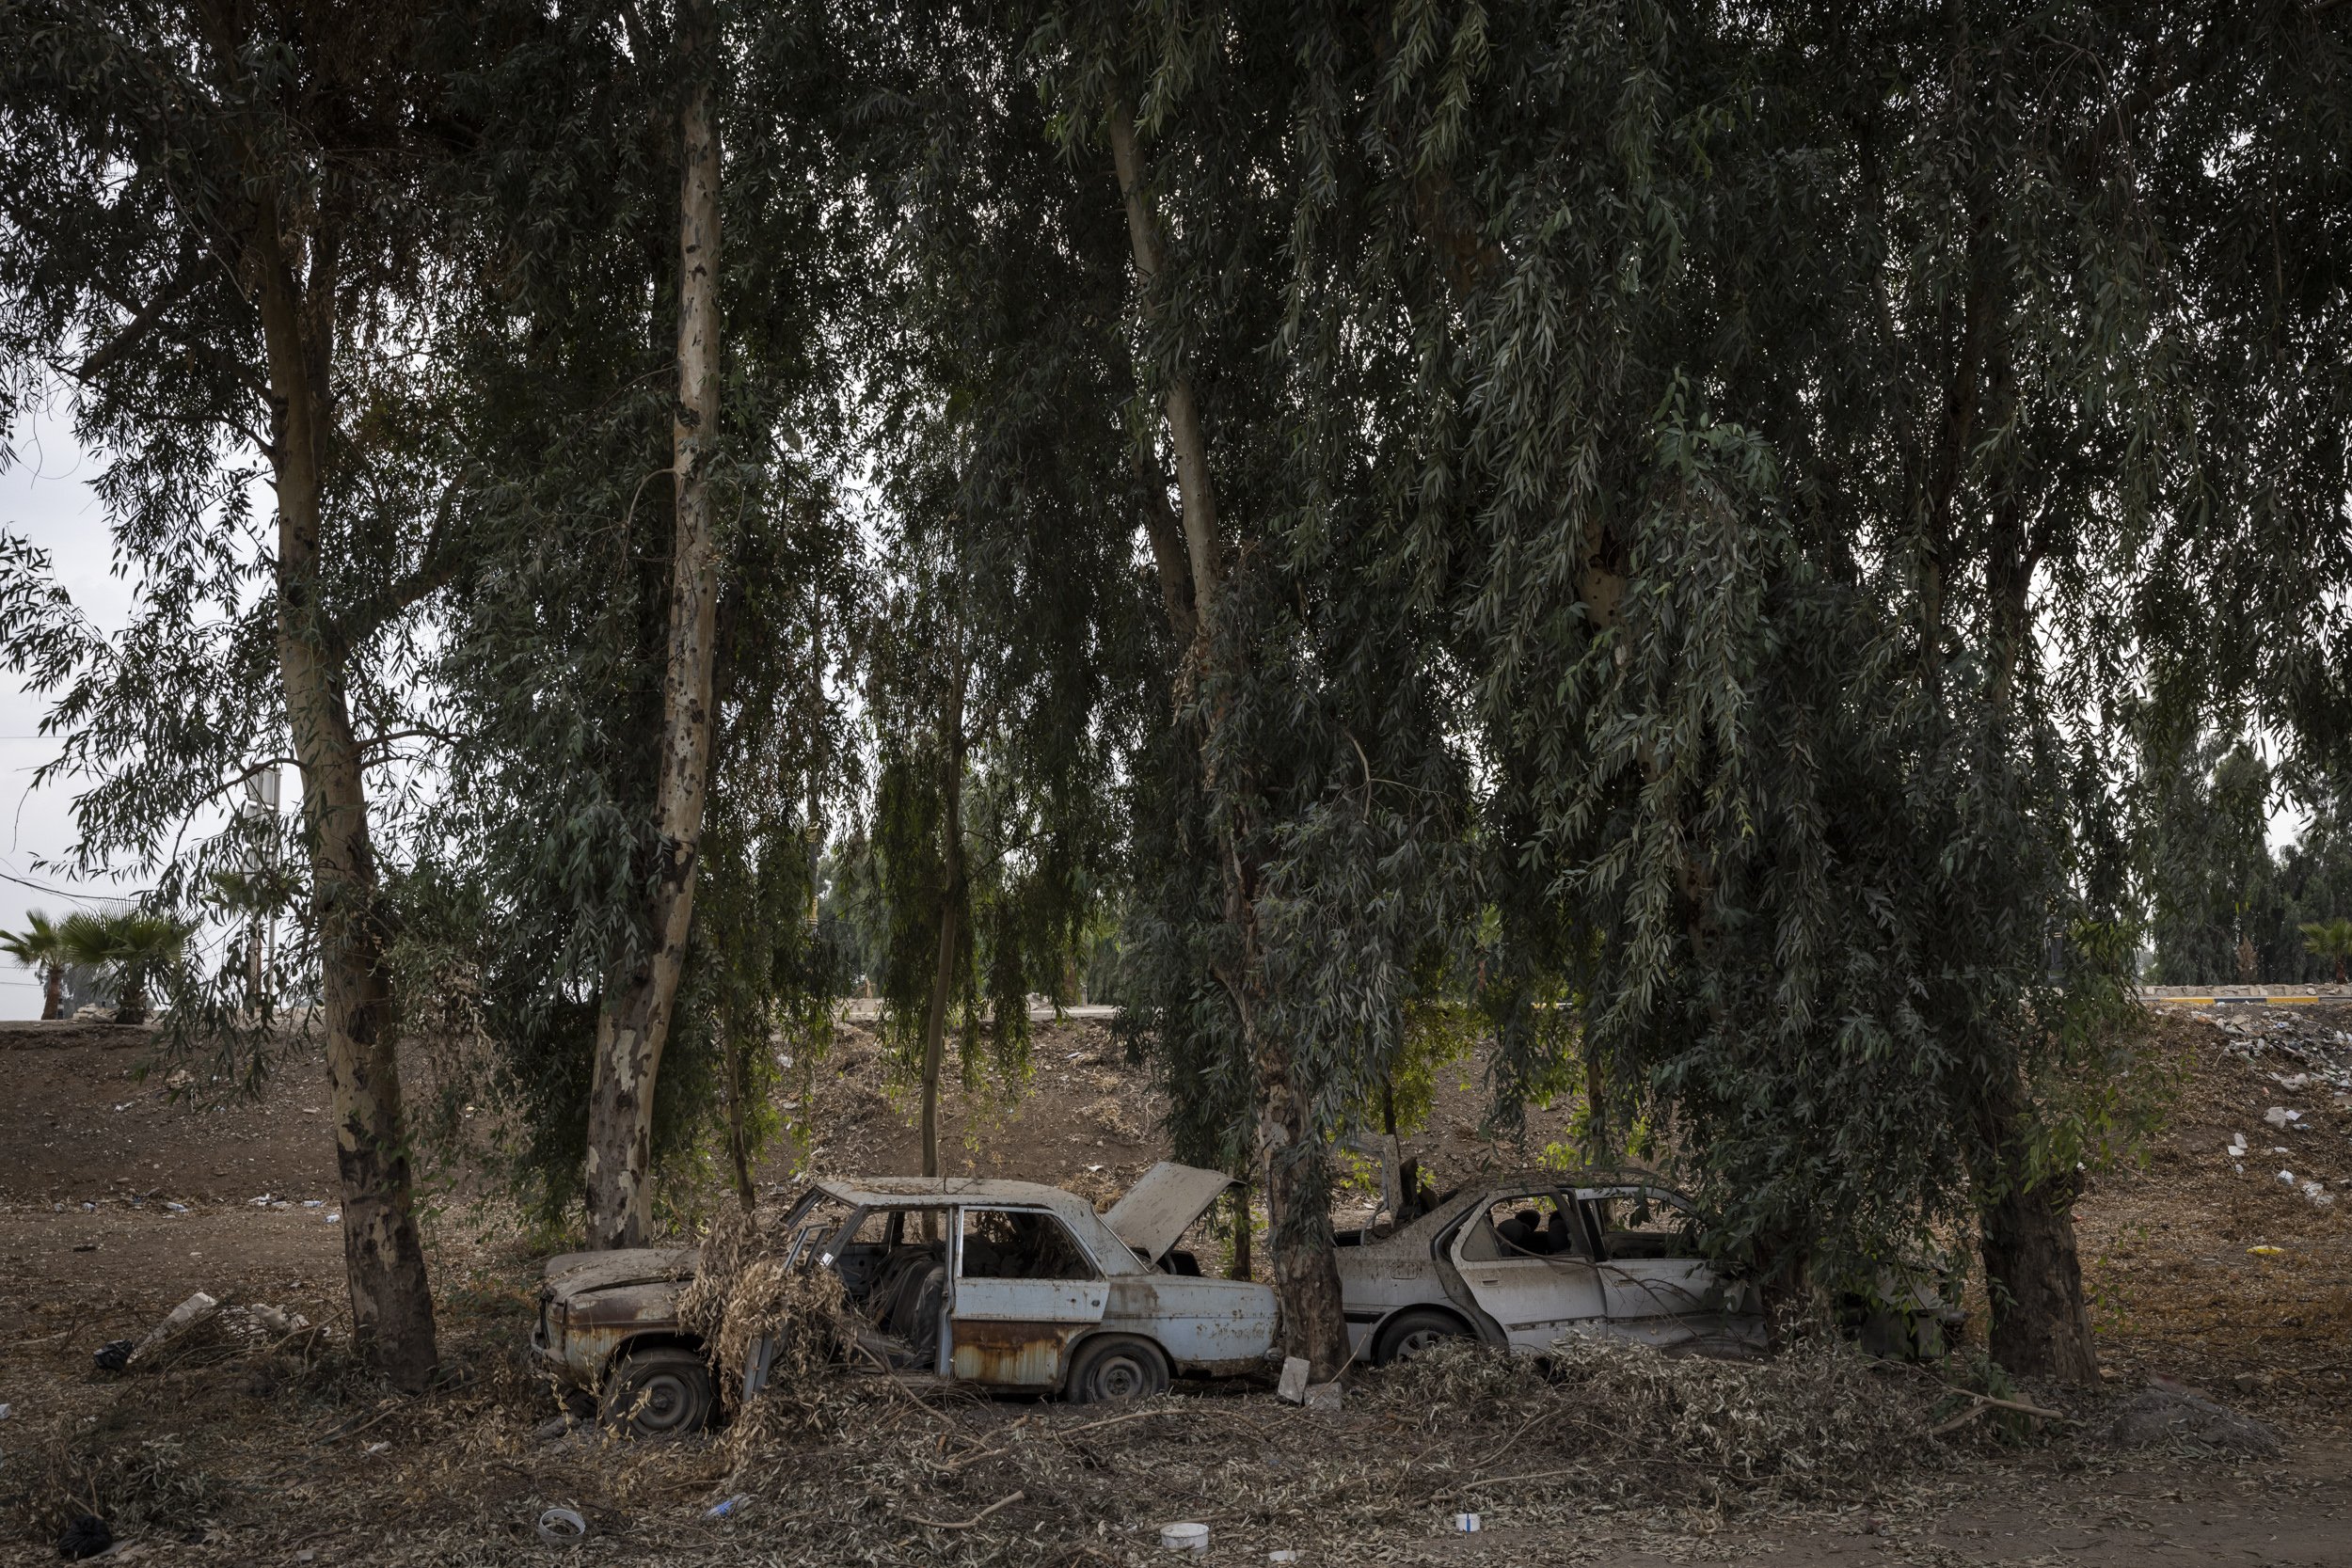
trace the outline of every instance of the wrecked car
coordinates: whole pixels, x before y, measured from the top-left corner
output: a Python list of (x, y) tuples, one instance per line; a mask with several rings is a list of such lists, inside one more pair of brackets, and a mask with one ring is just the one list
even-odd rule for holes
[[(886, 1178), (822, 1180), (804, 1192), (771, 1232), (787, 1267), (832, 1269), (866, 1323), (853, 1348), (856, 1361), (903, 1380), (1057, 1394), (1080, 1402), (1164, 1392), (1174, 1373), (1223, 1374), (1258, 1369), (1274, 1347), (1278, 1308), (1268, 1286), (1205, 1276), (1178, 1243), (1232, 1180), (1222, 1173), (1166, 1163), (1153, 1166), (1105, 1213), (1061, 1189), (1023, 1181), (958, 1178)], [(534, 1350), (566, 1385), (595, 1394), (607, 1418), (642, 1435), (670, 1435), (706, 1426), (715, 1410), (713, 1372), (703, 1347), (680, 1323), (676, 1299), (695, 1269), (693, 1249), (651, 1248), (559, 1256), (546, 1263)], [(747, 1398), (764, 1386), (771, 1348), (755, 1344), (742, 1378)]]
[(1754, 1356), (1767, 1348), (1761, 1291), (1702, 1253), (1699, 1220), (1690, 1199), (1639, 1173), (1538, 1172), (1479, 1181), (1449, 1195), (1401, 1225), (1340, 1232), (1337, 1262), (1351, 1348), (1359, 1358), (1379, 1366), (1411, 1356), (1446, 1338), (1468, 1338), (1522, 1353), (1540, 1354), (1565, 1335), (1590, 1333), (1625, 1337), (1668, 1351)]

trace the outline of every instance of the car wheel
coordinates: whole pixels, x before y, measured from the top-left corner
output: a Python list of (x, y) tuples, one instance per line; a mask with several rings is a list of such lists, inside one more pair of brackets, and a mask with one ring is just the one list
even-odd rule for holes
[(1460, 1321), (1445, 1313), (1427, 1309), (1413, 1309), (1403, 1312), (1390, 1322), (1381, 1334), (1375, 1364), (1383, 1366), (1412, 1359), (1443, 1341), (1469, 1337)]
[(608, 1378), (600, 1413), (605, 1423), (634, 1437), (654, 1438), (675, 1436), (701, 1431), (708, 1425), (715, 1405), (710, 1370), (700, 1353), (677, 1348), (654, 1348), (627, 1354), (617, 1361)]
[(1086, 1341), (1081, 1348), (1067, 1383), (1067, 1397), (1073, 1402), (1091, 1403), (1148, 1397), (1167, 1392), (1169, 1386), (1168, 1367), (1157, 1348), (1138, 1338), (1105, 1337)]

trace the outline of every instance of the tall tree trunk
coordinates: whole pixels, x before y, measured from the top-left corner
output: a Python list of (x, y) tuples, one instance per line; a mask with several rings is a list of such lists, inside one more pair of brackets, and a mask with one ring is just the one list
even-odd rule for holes
[(297, 285), (271, 209), (257, 223), (254, 243), (273, 410), (273, 466), (278, 502), (277, 581), (280, 673), (296, 759), (301, 768), (322, 973), (326, 1060), (335, 1111), (344, 1257), (356, 1349), (402, 1389), (423, 1388), (437, 1362), (432, 1299), (414, 1212), (410, 1162), (402, 1124), (401, 1092), (361, 755), (352, 728), (342, 671), (322, 611), (320, 534), (326, 388), (332, 362), (334, 278), (315, 239), (308, 291)]
[(64, 971), (62, 965), (53, 962), (44, 965), (43, 981), (44, 988), (43, 1021), (60, 1020), (63, 1015), (63, 999)]
[(1250, 1198), (1250, 1182), (1243, 1180), (1231, 1190), (1232, 1240), (1227, 1277), (1237, 1280), (1247, 1280), (1253, 1277), (1254, 1268), (1252, 1255), (1253, 1218)]
[[(1991, 1349), (1995, 1360), (2010, 1372), (2075, 1384), (2096, 1382), (2098, 1372), (2073, 1216), (2081, 1183), (2072, 1170), (2035, 1181), (2029, 1153), (2032, 1108), (2023, 1083), (2006, 1075), (1989, 1095), (1985, 1111), (1989, 1196), (1979, 1207), (1979, 1247), (1992, 1291)], [(1986, 575), (1992, 594), (1994, 722), (2006, 722), (2030, 632), (2028, 595), (2037, 557), (2013, 491), (1996, 500), (1986, 555)], [(1996, 388), (2009, 383), (2006, 355), (1998, 355), (1993, 370)]]
[(711, 107), (717, 27), (709, 0), (680, 0), (676, 46), (688, 85), (681, 113), (680, 297), (676, 346), (679, 384), (673, 431), (675, 524), (656, 816), (660, 866), (650, 903), (649, 944), (599, 1014), (586, 1154), (588, 1232), (592, 1247), (643, 1245), (651, 1227), (650, 1140), (657, 1083), (687, 953), (710, 754), (716, 577), (708, 473), (720, 413), (719, 224), (720, 154)]
[(1990, 1346), (1994, 1359), (2010, 1373), (2078, 1385), (2097, 1382), (2099, 1368), (2083, 1288), (2074, 1219), (2080, 1180), (2071, 1170), (2026, 1186), (2025, 1150), (2020, 1147), (2026, 1116), (2022, 1085), (1994, 1095), (1988, 1116), (1990, 1136), (2003, 1140), (1991, 1151), (1990, 1199), (1979, 1210), (1979, 1248), (1992, 1298)]
[[(1260, 987), (1264, 970), (1255, 923), (1260, 867), (1249, 845), (1251, 780), (1229, 777), (1221, 783), (1237, 800), (1221, 831), (1227, 921), (1240, 940), (1239, 971), (1218, 975), (1233, 1002), (1244, 1048), (1254, 1069), (1260, 1093), (1259, 1140), (1269, 1215), (1269, 1246), (1282, 1315), (1286, 1353), (1311, 1361), (1315, 1378), (1335, 1377), (1349, 1357), (1324, 1179), (1327, 1156), (1319, 1130), (1312, 1125), (1291, 1043), (1261, 1026)], [(1190, 664), (1197, 673), (1212, 657), (1225, 591), (1215, 494), (1209, 471), (1205, 433), (1189, 376), (1180, 364), (1168, 375), (1164, 409), (1176, 465), (1182, 527), (1194, 608)], [(1130, 107), (1115, 97), (1105, 121), (1129, 230), (1134, 262), (1146, 309), (1156, 313), (1164, 261)], [(1165, 581), (1173, 569), (1172, 552), (1155, 550)], [(1217, 787), (1206, 760), (1204, 736), (1203, 784)], [(1210, 718), (1211, 733), (1223, 721), (1222, 712)]]
[(960, 653), (954, 658), (941, 718), (943, 854), (946, 873), (935, 969), (926, 1019), (923, 1043), (920, 1124), (922, 1176), (942, 1175), (938, 1144), (938, 1107), (947, 1010), (951, 1002), (961, 939), (961, 918), (964, 901), (964, 860), (961, 820), (961, 793), (965, 752), (964, 721), (965, 667)]

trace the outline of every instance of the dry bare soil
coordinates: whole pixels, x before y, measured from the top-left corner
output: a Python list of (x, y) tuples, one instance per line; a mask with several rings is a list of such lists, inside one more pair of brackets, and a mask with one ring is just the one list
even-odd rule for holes
[[(1279, 1548), (1305, 1562), (2237, 1563), (2352, 1563), (2352, 1235), (2351, 1009), (2219, 1009), (2230, 1029), (2176, 1011), (2153, 1024), (2185, 1073), (2180, 1109), (2143, 1172), (2101, 1178), (2081, 1210), (2081, 1238), (2109, 1381), (2100, 1391), (2042, 1391), (2070, 1424), (1980, 1419), (1931, 1435), (1963, 1404), (1930, 1376), (1819, 1349), (1751, 1368), (1597, 1353), (1544, 1372), (1470, 1352), (1357, 1377), (1336, 1417), (1284, 1407), (1255, 1383), (1191, 1386), (1134, 1411), (913, 1397), (874, 1380), (824, 1379), (728, 1434), (663, 1448), (540, 1434), (557, 1406), (526, 1355), (535, 1239), (461, 1166), (437, 1173), (428, 1227), (448, 1376), (423, 1399), (393, 1400), (352, 1369), (341, 1347), (340, 1252), (324, 1091), (314, 1061), (291, 1061), (260, 1099), (215, 1105), (204, 1077), (137, 1076), (152, 1037), (109, 1026), (0, 1025), (0, 1561), (54, 1561), (58, 1527), (78, 1511), (106, 1516), (128, 1560), (162, 1564), (628, 1562), (1118, 1563), (1158, 1560), (1157, 1525), (1184, 1518), (1211, 1526), (1210, 1561), (1263, 1563)], [(1157, 1155), (1155, 1100), (1097, 1024), (1041, 1028), (1036, 1083), (1016, 1104), (950, 1100), (951, 1164), (1059, 1182), (1104, 1199)], [(806, 1115), (816, 1168), (838, 1171), (912, 1168), (911, 1118), (870, 1038), (851, 1029), (820, 1072)], [(2279, 1430), (2284, 1450), (2265, 1458), (2113, 1444), (2109, 1417), (2156, 1375), (2194, 1386)], [(233, 1315), (146, 1371), (97, 1372), (91, 1352), (146, 1328), (192, 1290), (304, 1313), (324, 1331), (283, 1338)], [(1444, 1182), (1532, 1155), (1562, 1131), (1538, 1117), (1521, 1148), (1480, 1136), (1474, 1071), (1447, 1082), (1420, 1151)], [(580, 1547), (545, 1546), (532, 1525), (551, 1505), (577, 1508), (592, 1528)], [(760, 1175), (771, 1189), (789, 1182), (789, 1141)], [(2285, 1131), (2264, 1121), (2271, 1106), (2302, 1113)], [(1450, 1528), (1458, 1511), (1483, 1516), (1478, 1535)], [(704, 1511), (735, 1494), (748, 1498), (721, 1521)]]

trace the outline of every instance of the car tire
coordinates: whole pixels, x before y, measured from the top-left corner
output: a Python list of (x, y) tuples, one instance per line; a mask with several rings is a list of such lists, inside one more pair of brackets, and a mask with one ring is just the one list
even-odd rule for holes
[(1094, 1403), (1149, 1397), (1167, 1392), (1170, 1380), (1168, 1363), (1157, 1347), (1143, 1339), (1120, 1336), (1103, 1336), (1083, 1342), (1066, 1383), (1066, 1397), (1075, 1403)]
[(1470, 1338), (1469, 1332), (1458, 1319), (1439, 1310), (1418, 1308), (1400, 1312), (1382, 1328), (1374, 1359), (1375, 1365), (1385, 1366), (1411, 1359), (1444, 1340)]
[(607, 1378), (600, 1414), (606, 1425), (638, 1438), (675, 1437), (702, 1431), (709, 1424), (716, 1404), (710, 1370), (701, 1353), (664, 1346), (628, 1353), (617, 1360)]

